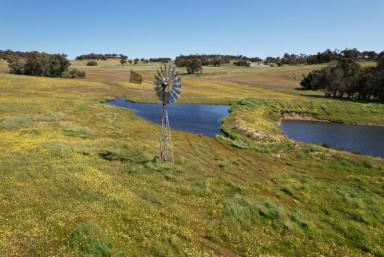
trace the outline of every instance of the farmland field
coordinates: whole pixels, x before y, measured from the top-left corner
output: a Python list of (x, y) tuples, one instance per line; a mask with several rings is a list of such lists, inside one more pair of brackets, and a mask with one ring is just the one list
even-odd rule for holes
[[(319, 92), (304, 92), (296, 89), (303, 74), (322, 65), (240, 68), (229, 64), (221, 67), (205, 67), (202, 75), (187, 75), (181, 70), (183, 84), (182, 103), (231, 104), (231, 112), (222, 125), (227, 137), (211, 138), (172, 130), (175, 158), (175, 165), (157, 163), (159, 127), (135, 116), (133, 112), (106, 105), (107, 100), (119, 97), (138, 102), (157, 102), (153, 92), (153, 73), (161, 64), (120, 65), (117, 60), (99, 61), (99, 66), (87, 67), (84, 61), (73, 61), (72, 66), (86, 71), (87, 79), (79, 80), (34, 77), (7, 74), (7, 65), (0, 61), (0, 194), (0, 256), (384, 256), (384, 160), (311, 145), (294, 143), (284, 136), (279, 126), (282, 113), (351, 124), (384, 124), (384, 104), (324, 99)], [(140, 85), (128, 83), (131, 68), (144, 76), (144, 83)]]

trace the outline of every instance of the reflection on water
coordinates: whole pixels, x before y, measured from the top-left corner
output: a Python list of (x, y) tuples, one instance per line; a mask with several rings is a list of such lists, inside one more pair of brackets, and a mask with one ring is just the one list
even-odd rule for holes
[(331, 123), (312, 121), (290, 120), (282, 120), (281, 126), (286, 135), (290, 138), (296, 141), (326, 146), (335, 149), (340, 149), (365, 155), (384, 157), (384, 127), (379, 126), (357, 125), (351, 125)]
[[(168, 105), (168, 109), (171, 128), (178, 130), (190, 132), (197, 134), (201, 134), (206, 136), (213, 137), (217, 134), (221, 134), (222, 133), (220, 129), (221, 123), (228, 114), (229, 105), (213, 105), (191, 104), (174, 104)], [(160, 124), (161, 105), (157, 104), (150, 104), (134, 103), (128, 102), (122, 99), (116, 99), (108, 103), (111, 105), (134, 110), (137, 115), (149, 121)]]

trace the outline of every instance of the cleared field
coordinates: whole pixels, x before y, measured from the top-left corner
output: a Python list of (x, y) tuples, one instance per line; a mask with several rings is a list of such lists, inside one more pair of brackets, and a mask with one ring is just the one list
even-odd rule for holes
[[(229, 94), (227, 101), (231, 102), (231, 96), (236, 95), (242, 95), (242, 91), (251, 97), (255, 95), (248, 93), (256, 88), (268, 89), (276, 92), (285, 93), (285, 97), (289, 97), (288, 94), (295, 95), (306, 95), (311, 94), (318, 95), (318, 92), (305, 92), (297, 90), (300, 86), (300, 82), (304, 75), (315, 69), (321, 69), (327, 65), (287, 65), (280, 67), (238, 67), (231, 64), (226, 64), (219, 67), (204, 66), (202, 75), (197, 76), (193, 75), (187, 75), (185, 69), (181, 68), (178, 70), (182, 75), (183, 81), (185, 81), (187, 90), (192, 89), (196, 85), (200, 83), (210, 83), (213, 85), (234, 85), (233, 90), (240, 91), (235, 94)], [(93, 67), (86, 67), (86, 61), (73, 61), (72, 66), (87, 71), (87, 79), (100, 82), (121, 84), (125, 85), (129, 88), (131, 87), (134, 92), (133, 98), (135, 98), (136, 93), (145, 95), (148, 90), (148, 85), (151, 87), (154, 73), (162, 64), (158, 63), (153, 63), (133, 65), (131, 64), (125, 65), (121, 65), (118, 60), (109, 60), (105, 61), (99, 61), (99, 66)], [(141, 93), (139, 88), (128, 83), (129, 79), (129, 74), (131, 69), (137, 71), (142, 74), (145, 82)], [(361, 62), (362, 67), (375, 65), (373, 62)], [(144, 97), (138, 101), (146, 101)], [(223, 93), (216, 91), (216, 95)], [(213, 96), (212, 92), (209, 92), (209, 96)]]
[[(224, 121), (223, 128), (229, 137), (209, 138), (188, 133), (173, 131), (173, 139), (176, 161), (174, 166), (157, 163), (159, 127), (139, 118), (129, 111), (111, 107), (105, 104), (105, 99), (123, 97), (138, 101), (153, 102), (151, 78), (156, 65), (150, 64), (122, 67), (112, 62), (95, 67), (85, 67), (83, 63), (74, 63), (74, 67), (86, 69), (88, 80), (53, 79), (0, 74), (0, 217), (0, 250), (8, 256), (250, 256), (384, 256), (384, 159), (365, 157), (312, 145), (296, 144), (286, 139), (277, 125), (282, 111), (328, 120), (355, 124), (372, 122), (384, 125), (384, 105), (331, 100), (297, 95), (296, 91), (285, 90), (280, 74), (301, 72), (309, 67), (256, 68), (247, 69), (234, 67), (207, 68), (204, 76), (183, 75), (184, 88), (182, 102), (201, 103), (233, 103), (231, 115)], [(143, 72), (146, 81), (142, 86), (128, 83), (130, 67)], [(232, 82), (233, 78), (244, 79), (244, 75), (254, 77), (256, 81)], [(251, 137), (243, 132), (253, 130), (259, 138)], [(257, 76), (270, 78), (260, 82)], [(274, 90), (266, 89), (267, 85), (273, 85)]]
[(6, 62), (7, 61), (3, 61), (5, 60), (0, 59), (0, 73), (4, 73), (8, 72), (8, 66)]

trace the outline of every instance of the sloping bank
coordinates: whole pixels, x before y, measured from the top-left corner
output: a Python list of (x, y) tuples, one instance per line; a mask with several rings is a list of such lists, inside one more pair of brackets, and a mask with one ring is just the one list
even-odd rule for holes
[(286, 138), (280, 126), (280, 120), (283, 118), (325, 121), (337, 123), (369, 125), (384, 125), (384, 105), (375, 103), (364, 103), (330, 100), (317, 100), (313, 101), (303, 100), (270, 100), (246, 99), (231, 105), (230, 114), (223, 123), (222, 129), (227, 136), (231, 139), (231, 143), (236, 146), (242, 148), (252, 148), (262, 152), (266, 152), (277, 153), (287, 147), (292, 147), (292, 142)]

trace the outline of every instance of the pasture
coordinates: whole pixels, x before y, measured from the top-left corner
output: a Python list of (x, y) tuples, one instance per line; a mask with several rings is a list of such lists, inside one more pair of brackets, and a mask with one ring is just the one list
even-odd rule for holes
[[(83, 61), (74, 61), (72, 67), (87, 71), (86, 80), (78, 80), (8, 75), (5, 63), (0, 63), (0, 193), (0, 250), (6, 256), (270, 256), (384, 256), (384, 160), (290, 141), (283, 134), (278, 123), (283, 113), (352, 124), (374, 123), (384, 125), (384, 105), (324, 99), (318, 93), (296, 90), (301, 76), (317, 66), (256, 67), (243, 68), (226, 65), (219, 67), (205, 67), (202, 75), (187, 75), (181, 70), (184, 89), (180, 103), (232, 104), (231, 113), (225, 120), (222, 127), (228, 136), (212, 138), (176, 131), (172, 132), (176, 160), (174, 166), (157, 162), (159, 127), (135, 116), (133, 112), (108, 106), (105, 101), (118, 97), (139, 102), (156, 102), (152, 86), (153, 73), (161, 64), (120, 65), (117, 60), (99, 61), (99, 66), (87, 67)], [(143, 74), (144, 83), (140, 85), (128, 83), (130, 68)], [(245, 134), (245, 130), (254, 132), (255, 137)]]

